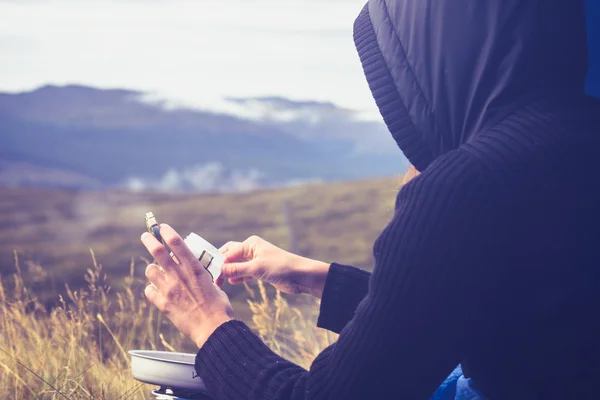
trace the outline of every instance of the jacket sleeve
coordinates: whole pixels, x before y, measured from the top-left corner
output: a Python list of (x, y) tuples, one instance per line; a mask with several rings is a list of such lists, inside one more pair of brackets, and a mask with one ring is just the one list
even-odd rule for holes
[(320, 312), (316, 326), (332, 331), (339, 334), (346, 324), (352, 319), (359, 304), (366, 297), (368, 290), (369, 280), (371, 276), (370, 272), (352, 266), (332, 263), (326, 278), (324, 289), (320, 305)]
[(457, 150), (442, 157), (400, 191), (395, 216), (374, 244), (375, 266), (368, 287), (368, 292), (357, 308), (351, 321), (345, 325), (337, 341), (319, 354), (308, 371), (285, 360), (272, 351), (240, 321), (231, 321), (218, 328), (199, 351), (196, 358), (196, 369), (215, 399), (349, 399), (386, 398), (427, 399), (460, 361), (463, 345), (470, 328), (477, 325), (486, 314), (478, 304), (486, 304), (482, 297), (496, 290), (481, 259), (480, 249), (490, 225), (487, 219), (490, 212), (490, 184), (479, 165), (467, 154)]

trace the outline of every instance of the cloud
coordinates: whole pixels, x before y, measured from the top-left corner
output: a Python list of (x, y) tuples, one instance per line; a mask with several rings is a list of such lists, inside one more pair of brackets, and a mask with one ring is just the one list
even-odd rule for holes
[(325, 120), (342, 118), (343, 119), (355, 118), (356, 111), (350, 109), (339, 107), (331, 102), (307, 101), (299, 101), (277, 96), (269, 96), (267, 97), (235, 98), (227, 98), (226, 100), (240, 107), (240, 113), (244, 113), (247, 117), (265, 121), (274, 121), (288, 122), (301, 120), (313, 124), (317, 124)]
[(384, 123), (378, 119), (364, 118), (363, 114), (357, 110), (338, 106), (331, 102), (309, 101), (301, 101), (275, 96), (268, 97), (230, 98), (226, 99), (239, 108), (233, 112), (238, 115), (272, 125), (289, 134), (308, 140), (321, 140), (338, 139), (347, 140), (357, 153), (384, 153), (399, 152), (397, 147)]
[(313, 183), (320, 183), (324, 181), (320, 178), (292, 179), (281, 181), (272, 180), (264, 173), (254, 168), (246, 170), (237, 170), (229, 169), (217, 162), (198, 164), (185, 169), (170, 169), (162, 176), (154, 180), (140, 177), (129, 177), (123, 185), (127, 189), (134, 192), (165, 192), (169, 193), (178, 192), (214, 193), (246, 192), (269, 187), (290, 187)]
[(239, 192), (253, 190), (267, 185), (266, 177), (259, 171), (255, 169), (249, 169), (245, 171), (235, 170), (228, 169), (218, 162), (194, 165), (188, 168), (180, 170), (174, 169), (170, 169), (161, 177), (155, 180), (137, 177), (131, 177), (126, 180), (124, 186), (130, 190), (139, 192), (146, 191), (170, 192), (183, 191), (187, 191), (204, 193), (213, 192)]
[[(258, 97), (228, 97), (219, 102), (213, 103), (213, 109), (218, 108), (220, 113), (226, 114), (264, 124), (271, 128), (302, 139), (315, 141), (341, 139), (349, 142), (354, 150), (359, 153), (397, 153), (398, 149), (383, 121), (369, 114), (366, 115), (359, 110), (341, 106), (328, 101), (304, 100), (299, 100), (276, 96), (260, 96)], [(194, 107), (182, 102), (173, 101), (153, 93), (141, 94), (137, 99), (146, 104), (168, 111), (187, 110), (194, 111)]]

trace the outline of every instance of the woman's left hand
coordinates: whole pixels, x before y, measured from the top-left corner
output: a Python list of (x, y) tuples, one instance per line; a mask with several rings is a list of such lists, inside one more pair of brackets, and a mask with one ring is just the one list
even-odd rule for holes
[(149, 301), (171, 320), (178, 330), (193, 340), (198, 347), (202, 347), (210, 335), (222, 324), (233, 319), (233, 309), (227, 296), (218, 286), (213, 283), (211, 276), (194, 256), (183, 240), (174, 229), (165, 224), (160, 224), (160, 234), (176, 258), (177, 262), (172, 258), (164, 246), (152, 234), (144, 233), (141, 238), (143, 243), (161, 267), (155, 264), (150, 264), (146, 269), (145, 276), (153, 283), (145, 288), (145, 294)]

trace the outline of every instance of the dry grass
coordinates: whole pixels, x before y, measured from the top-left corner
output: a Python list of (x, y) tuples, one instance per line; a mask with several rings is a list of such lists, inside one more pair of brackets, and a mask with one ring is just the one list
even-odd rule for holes
[(125, 350), (140, 348), (166, 350), (185, 347), (184, 338), (177, 334), (170, 334), (168, 344), (162, 334), (164, 328), (161, 316), (136, 294), (145, 283), (131, 275), (125, 279), (124, 288), (118, 293), (110, 294), (110, 289), (104, 283), (102, 268), (96, 261), (92, 252), (94, 267), (88, 270), (86, 277), (88, 288), (77, 291), (67, 289), (67, 298), (60, 297), (57, 305), (48, 309), (41, 304), (33, 292), (24, 286), (19, 262), (16, 256), (17, 272), (12, 276), (13, 288), (8, 294), (4, 285), (0, 284), (0, 365), (3, 371), (0, 375), (0, 386), (6, 398), (25, 399), (57, 399), (61, 398), (78, 399), (144, 399), (152, 386), (141, 384), (132, 379), (129, 369), (129, 357)]
[[(67, 298), (60, 297), (57, 305), (48, 309), (36, 298), (35, 293), (25, 287), (18, 257), (15, 252), (16, 273), (11, 276), (12, 288), (9, 293), (0, 279), (0, 387), (7, 398), (24, 399), (147, 399), (154, 386), (135, 381), (131, 376), (128, 350), (137, 349), (195, 352), (193, 344), (179, 333), (141, 295), (147, 281), (133, 277), (133, 263), (123, 288), (114, 294), (105, 283), (102, 268), (91, 252), (94, 267), (86, 273), (87, 288), (79, 291), (67, 290)], [(247, 286), (250, 297), (248, 303), (253, 314), (251, 326), (272, 349), (288, 359), (307, 368), (320, 351), (335, 340), (336, 335), (317, 328), (315, 324), (317, 306), (300, 308), (289, 305), (278, 291), (271, 297), (260, 282), (257, 291)]]
[(252, 314), (252, 328), (271, 349), (283, 357), (307, 369), (318, 354), (337, 339), (338, 335), (322, 329), (316, 328), (316, 321), (318, 314), (318, 302), (313, 301), (311, 306), (305, 306), (301, 308), (293, 306), (277, 291), (272, 299), (268, 295), (262, 282), (258, 282), (259, 298), (254, 290), (247, 286), (251, 297), (248, 301)]

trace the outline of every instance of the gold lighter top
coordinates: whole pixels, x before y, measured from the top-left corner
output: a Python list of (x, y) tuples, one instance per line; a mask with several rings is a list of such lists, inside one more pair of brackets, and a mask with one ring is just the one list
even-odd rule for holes
[(153, 212), (149, 212), (145, 214), (146, 226), (150, 233), (152, 233), (152, 227), (157, 226), (158, 224), (154, 215)]

